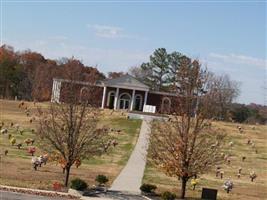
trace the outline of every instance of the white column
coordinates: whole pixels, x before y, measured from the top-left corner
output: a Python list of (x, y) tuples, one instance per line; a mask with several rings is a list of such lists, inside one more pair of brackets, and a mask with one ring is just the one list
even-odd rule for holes
[(117, 108), (117, 106), (118, 102), (117, 104), (119, 93), (119, 88), (117, 88), (116, 91), (114, 102), (114, 110), (118, 109)]
[(61, 89), (61, 81), (58, 81), (56, 89), (57, 93), (56, 98), (56, 102), (59, 103), (60, 103), (60, 99)]
[(143, 111), (144, 113), (144, 109), (147, 102), (148, 91), (146, 91), (145, 94), (144, 103), (143, 107)]
[(52, 93), (51, 98), (51, 102), (55, 102), (55, 84), (56, 84), (55, 80), (53, 80)]
[(103, 90), (102, 103), (101, 108), (104, 109), (104, 105), (106, 97), (106, 92), (107, 88), (108, 87), (104, 86)]
[(134, 102), (135, 98), (135, 90), (133, 90), (132, 93), (131, 102), (130, 107), (130, 111), (134, 110), (133, 109)]
[(51, 102), (58, 103), (60, 103), (60, 99), (61, 85), (61, 81), (55, 80), (53, 80), (53, 85), (52, 89)]

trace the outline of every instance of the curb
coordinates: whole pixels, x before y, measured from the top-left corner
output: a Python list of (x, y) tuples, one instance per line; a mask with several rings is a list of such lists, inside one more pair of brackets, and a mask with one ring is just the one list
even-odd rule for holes
[(46, 190), (33, 189), (29, 188), (23, 188), (10, 186), (0, 185), (0, 190), (5, 191), (15, 192), (20, 193), (31, 194), (41, 196), (58, 197), (66, 197), (74, 199), (76, 198), (77, 200), (77, 196), (72, 195), (67, 193), (62, 192), (58, 192)]
[(109, 189), (106, 191), (111, 192), (115, 192), (128, 195), (137, 195), (141, 196), (141, 192), (132, 191), (128, 191), (124, 190), (126, 191), (122, 190), (113, 190)]
[(68, 189), (68, 194), (75, 197), (80, 198), (83, 196), (84, 192), (83, 191), (79, 191), (71, 188)]
[(152, 200), (152, 199), (146, 196), (142, 195), (141, 194), (142, 197), (148, 200)]

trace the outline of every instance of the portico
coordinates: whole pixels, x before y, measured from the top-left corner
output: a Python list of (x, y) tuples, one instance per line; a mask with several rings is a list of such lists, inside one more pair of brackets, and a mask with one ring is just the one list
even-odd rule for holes
[(140, 82), (131, 76), (130, 75), (126, 75), (116, 79), (112, 79), (104, 81), (103, 82), (103, 87), (102, 106), (100, 106), (104, 109), (105, 108), (115, 109), (114, 110), (120, 109), (132, 111), (135, 110), (139, 111), (143, 111), (144, 107), (147, 103), (147, 99), (149, 88), (149, 87)]

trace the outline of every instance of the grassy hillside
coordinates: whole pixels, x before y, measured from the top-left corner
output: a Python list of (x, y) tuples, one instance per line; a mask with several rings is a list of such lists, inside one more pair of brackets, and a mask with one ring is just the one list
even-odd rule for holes
[[(222, 167), (224, 171), (224, 178), (222, 179), (215, 177), (215, 168), (200, 177), (200, 181), (195, 191), (191, 190), (190, 180), (188, 184), (187, 196), (195, 198), (197, 197), (201, 197), (201, 193), (202, 187), (208, 187), (218, 189), (218, 195), (219, 199), (244, 200), (260, 200), (267, 199), (267, 148), (266, 144), (267, 134), (267, 126), (257, 125), (257, 126), (220, 122), (213, 122), (213, 125), (224, 129), (227, 134), (225, 152), (231, 155), (231, 164), (229, 165), (225, 163)], [(180, 193), (180, 182), (174, 178), (167, 177), (167, 176), (149, 164), (146, 168), (145, 174), (143, 182), (157, 185), (159, 187), (158, 192), (168, 190), (176, 193)], [(234, 189), (229, 195), (222, 189), (223, 182), (230, 177), (234, 183)], [(254, 170), (258, 176), (254, 182), (251, 182), (249, 178), (249, 171)], [(242, 166), (242, 174), (240, 179), (237, 178), (238, 168)], [(255, 145), (255, 149), (251, 145), (247, 145), (247, 140), (250, 138)], [(244, 130), (243, 134), (239, 133), (237, 126), (241, 126)], [(229, 141), (233, 141), (233, 147), (228, 146)], [(242, 162), (242, 156), (246, 156), (245, 162)], [(257, 148), (258, 153), (254, 152)]]
[[(35, 134), (31, 130), (37, 128), (37, 122), (30, 123), (30, 118), (21, 110), (18, 107), (19, 102), (11, 101), (6, 101), (0, 100), (1, 110), (0, 121), (5, 123), (5, 127), (8, 127), (8, 133), (4, 135), (0, 135), (0, 151), (1, 155), (0, 168), (0, 184), (25, 187), (29, 187), (43, 189), (51, 189), (52, 183), (55, 181), (63, 182), (64, 176), (61, 167), (53, 163), (49, 163), (45, 166), (41, 167), (38, 171), (33, 171), (31, 164), (31, 156), (27, 152), (27, 145), (22, 142), (27, 138), (35, 138)], [(84, 160), (81, 166), (77, 169), (73, 166), (70, 178), (79, 177), (86, 180), (90, 185), (95, 184), (94, 179), (97, 174), (106, 174), (110, 179), (110, 183), (112, 183), (113, 179), (117, 176), (127, 161), (132, 150), (137, 140), (141, 123), (141, 120), (128, 120), (123, 113), (118, 112), (102, 111), (102, 114), (100, 123), (116, 130), (121, 130), (117, 137), (119, 145), (108, 154), (100, 157), (96, 157), (89, 160)], [(17, 143), (23, 143), (23, 145), (21, 149), (11, 145), (8, 139), (8, 135), (9, 134), (16, 138)], [(24, 131), (21, 136), (14, 128), (10, 128), (10, 123), (12, 122), (20, 125)], [(33, 145), (37, 146), (36, 156), (41, 154), (41, 148), (36, 143)], [(34, 105), (31, 101), (26, 103), (29, 108), (34, 108)], [(43, 103), (38, 105), (44, 107), (50, 105), (47, 103)], [(5, 150), (8, 150), (8, 156), (3, 155)]]

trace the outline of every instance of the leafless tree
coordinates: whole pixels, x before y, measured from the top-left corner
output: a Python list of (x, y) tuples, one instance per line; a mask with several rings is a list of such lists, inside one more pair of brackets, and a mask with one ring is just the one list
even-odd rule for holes
[(214, 102), (216, 102), (216, 107), (217, 107), (214, 113), (214, 115), (218, 118), (222, 120), (226, 120), (228, 117), (228, 113), (231, 103), (233, 103), (233, 100), (237, 98), (240, 92), (240, 83), (231, 79), (229, 75), (226, 74), (222, 75), (216, 75), (212, 73), (210, 73), (209, 82), (210, 80), (210, 89), (214, 91), (216, 94)]
[[(70, 68), (69, 75), (71, 81), (63, 87), (64, 98), (64, 103), (51, 103), (48, 108), (38, 108), (38, 115), (39, 129), (37, 133), (42, 144), (42, 149), (47, 152), (52, 156), (59, 155), (59, 159), (61, 160), (61, 164), (64, 163), (65, 179), (65, 186), (69, 185), (68, 184), (71, 167), (77, 160), (81, 161), (82, 159), (89, 158), (105, 153), (112, 144), (114, 137), (110, 134), (109, 129), (103, 127), (99, 127), (98, 123), (100, 114), (97, 108), (92, 107), (86, 100), (80, 102), (80, 97), (77, 93), (77, 86), (74, 82), (79, 75), (79, 71), (72, 72), (72, 68)], [(93, 96), (93, 92), (87, 95)]]
[(153, 122), (151, 130), (151, 137), (149, 151), (149, 160), (169, 176), (177, 177), (181, 182), (181, 198), (185, 198), (186, 186), (187, 181), (191, 178), (206, 172), (216, 165), (221, 163), (223, 159), (221, 155), (221, 150), (224, 136), (223, 131), (213, 128), (209, 119), (213, 110), (214, 91), (209, 90), (207, 83), (210, 74), (206, 70), (202, 70), (198, 61), (186, 58), (181, 61), (181, 66), (176, 74), (177, 86), (176, 90), (177, 94), (173, 107), (173, 116), (167, 121), (157, 121)]
[(108, 77), (109, 79), (113, 79), (118, 78), (126, 74), (125, 72), (108, 72)]
[(148, 69), (143, 69), (139, 66), (134, 66), (129, 69), (129, 74), (136, 78), (137, 79), (142, 82), (145, 82), (145, 80), (147, 76), (151, 76), (152, 75), (152, 71)]

